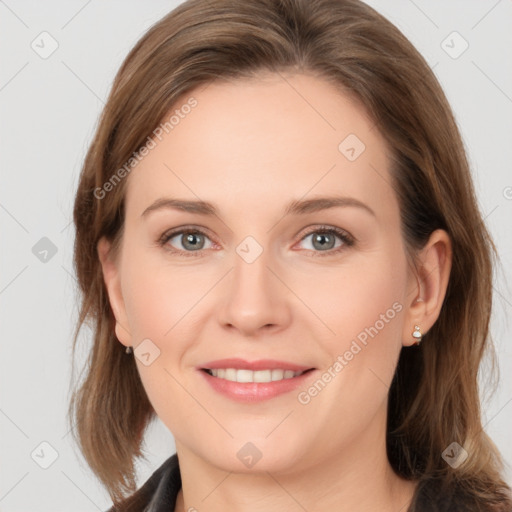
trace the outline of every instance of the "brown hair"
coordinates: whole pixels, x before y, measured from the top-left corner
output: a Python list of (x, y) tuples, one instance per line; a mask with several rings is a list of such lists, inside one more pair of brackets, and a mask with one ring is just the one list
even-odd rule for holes
[[(455, 489), (468, 510), (503, 510), (511, 491), (502, 479), (503, 463), (500, 454), (482, 427), (477, 377), (483, 354), (490, 354), (495, 370), (495, 355), (488, 331), (492, 299), (492, 265), (496, 251), (479, 211), (462, 141), (449, 105), (434, 74), (420, 54), (395, 26), (362, 1), (354, 0), (188, 0), (154, 25), (129, 53), (117, 75), (82, 170), (74, 208), (76, 235), (74, 261), (82, 296), (81, 311), (74, 343), (76, 352), (79, 329), (89, 319), (95, 337), (83, 378), (72, 397), (69, 415), (76, 420), (76, 438), (90, 466), (117, 504), (136, 489), (134, 459), (140, 456), (144, 431), (155, 415), (139, 377), (133, 357), (127, 357), (114, 334), (114, 322), (95, 246), (103, 235), (116, 244), (122, 235), (126, 179), (120, 181), (100, 200), (95, 193), (133, 156), (182, 95), (216, 79), (257, 76), (258, 71), (311, 73), (330, 82), (362, 103), (385, 138), (393, 155), (392, 175), (400, 206), (403, 237), (411, 260), (436, 228), (446, 229), (453, 245), (453, 263), (446, 296), (438, 319), (418, 349), (403, 349), (389, 393), (387, 436), (388, 458), (395, 472), (405, 478), (420, 480), (410, 511), (421, 510), (421, 495), (442, 499)], [(470, 455), (463, 464), (454, 469), (443, 460), (442, 452), (453, 442), (458, 442)]]

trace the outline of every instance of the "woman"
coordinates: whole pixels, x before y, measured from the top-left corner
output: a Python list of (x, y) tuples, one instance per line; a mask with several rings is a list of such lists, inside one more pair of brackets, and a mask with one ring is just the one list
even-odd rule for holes
[[(91, 319), (95, 338), (86, 375), (71, 404), (81, 450), (115, 502), (112, 510), (364, 510), (397, 511), (512, 510), (510, 489), (503, 480), (501, 455), (482, 428), (477, 383), (478, 366), (490, 342), (487, 337), (491, 304), (493, 244), (479, 213), (460, 135), (443, 92), (428, 65), (398, 29), (365, 4), (355, 0), (213, 0), (186, 1), (149, 30), (128, 55), (117, 76), (82, 171), (74, 211), (76, 229), (75, 264), (83, 296), (80, 324)], [(157, 415), (176, 438), (176, 452), (136, 491), (134, 461), (141, 453), (145, 427)]]

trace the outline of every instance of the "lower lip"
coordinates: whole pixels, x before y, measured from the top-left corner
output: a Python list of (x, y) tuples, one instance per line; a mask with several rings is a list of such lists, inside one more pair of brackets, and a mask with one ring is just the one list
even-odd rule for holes
[(241, 383), (215, 377), (201, 369), (200, 372), (215, 391), (233, 400), (241, 402), (257, 402), (270, 399), (282, 394), (290, 392), (302, 385), (314, 372), (314, 370), (310, 370), (296, 377), (265, 383)]

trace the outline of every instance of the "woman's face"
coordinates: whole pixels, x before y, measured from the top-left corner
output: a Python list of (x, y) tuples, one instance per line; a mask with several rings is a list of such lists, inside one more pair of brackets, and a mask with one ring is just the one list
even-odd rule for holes
[[(358, 105), (323, 80), (309, 76), (268, 74), (255, 79), (212, 83), (183, 97), (175, 107), (181, 113), (172, 125), (128, 176), (124, 233), (117, 260), (103, 265), (117, 322), (116, 333), (122, 344), (134, 346), (136, 363), (145, 389), (155, 411), (174, 436), (179, 450), (187, 450), (224, 470), (244, 471), (254, 465), (257, 470), (287, 471), (308, 467), (356, 447), (370, 451), (384, 446), (387, 396), (401, 347), (413, 343), (408, 307), (416, 299), (416, 281), (407, 264), (400, 227), (399, 208), (389, 171), (388, 151), (381, 135)], [(204, 371), (214, 366), (231, 370), (215, 377)], [(286, 367), (309, 371), (291, 379)], [(193, 108), (180, 109), (192, 96), (197, 102)], [(187, 201), (183, 208), (173, 207), (170, 200)], [(236, 383), (234, 379), (263, 381)]]

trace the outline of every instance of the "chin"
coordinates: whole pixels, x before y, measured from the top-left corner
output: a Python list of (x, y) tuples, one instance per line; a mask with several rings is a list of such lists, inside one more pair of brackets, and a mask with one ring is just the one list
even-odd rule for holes
[(231, 440), (229, 446), (221, 447), (218, 452), (205, 454), (204, 458), (213, 465), (224, 471), (244, 474), (269, 473), (285, 473), (296, 471), (299, 464), (303, 465), (306, 459), (302, 453), (295, 447), (291, 444), (273, 443), (263, 437), (260, 439), (254, 439), (254, 441), (241, 440)]

